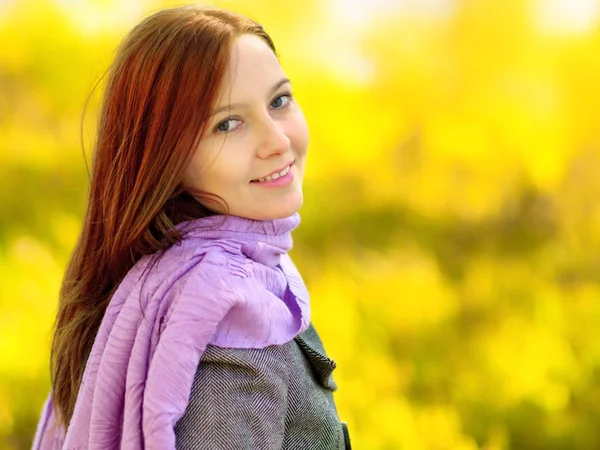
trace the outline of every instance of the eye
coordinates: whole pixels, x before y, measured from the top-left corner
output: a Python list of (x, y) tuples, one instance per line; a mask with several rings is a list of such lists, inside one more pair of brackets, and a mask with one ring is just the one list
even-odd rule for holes
[(231, 126), (230, 123), (233, 122), (242, 122), (239, 120), (230, 118), (222, 122), (215, 127), (215, 131), (219, 132), (223, 132), (225, 133), (230, 132), (236, 129), (236, 127)]
[(271, 106), (275, 109), (284, 109), (290, 106), (291, 102), (292, 102), (293, 96), (291, 93), (286, 93), (277, 97), (271, 104)]

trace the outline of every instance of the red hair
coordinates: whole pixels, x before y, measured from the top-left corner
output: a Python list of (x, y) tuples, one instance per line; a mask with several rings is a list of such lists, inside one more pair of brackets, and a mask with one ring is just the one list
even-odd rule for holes
[[(213, 214), (210, 209), (199, 202), (181, 184), (183, 173), (204, 133), (228, 64), (233, 41), (243, 33), (261, 37), (276, 54), (272, 40), (259, 24), (245, 17), (222, 9), (190, 6), (163, 10), (150, 16), (133, 28), (123, 41), (109, 70), (94, 150), (88, 202), (81, 233), (66, 269), (61, 287), (51, 354), (51, 372), (54, 410), (59, 421), (67, 428), (72, 416), (86, 362), (110, 299), (127, 272), (145, 254), (159, 254), (182, 238), (174, 226), (181, 222)], [(205, 198), (210, 199), (209, 193), (194, 193)]]

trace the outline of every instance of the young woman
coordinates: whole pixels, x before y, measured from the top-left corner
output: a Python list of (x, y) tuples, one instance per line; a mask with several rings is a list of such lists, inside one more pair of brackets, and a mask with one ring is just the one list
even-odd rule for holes
[(309, 297), (303, 281), (287, 253), (292, 247), (291, 231), (299, 225), (298, 211), (303, 202), (302, 185), (308, 142), (307, 124), (292, 94), (290, 83), (279, 63), (273, 42), (261, 26), (247, 18), (219, 8), (183, 7), (160, 11), (138, 24), (122, 42), (109, 73), (99, 124), (89, 198), (83, 229), (63, 279), (51, 358), (52, 390), (44, 406), (33, 445), (34, 449), (336, 449), (349, 448), (347, 429), (338, 417), (332, 394), (336, 387), (331, 375), (336, 364), (328, 358), (310, 319)]

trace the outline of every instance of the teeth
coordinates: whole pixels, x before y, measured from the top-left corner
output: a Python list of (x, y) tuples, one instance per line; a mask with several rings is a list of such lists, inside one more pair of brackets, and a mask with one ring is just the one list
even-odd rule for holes
[(256, 181), (261, 182), (275, 180), (281, 177), (286, 175), (290, 170), (291, 169), (291, 165), (290, 165), (280, 172), (263, 178), (260, 178)]

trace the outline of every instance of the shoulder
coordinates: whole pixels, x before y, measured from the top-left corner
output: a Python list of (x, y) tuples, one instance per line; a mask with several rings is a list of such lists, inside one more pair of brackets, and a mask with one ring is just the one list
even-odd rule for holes
[(196, 239), (192, 242), (184, 240), (174, 245), (162, 253), (157, 253), (143, 257), (130, 272), (124, 284), (137, 284), (135, 289), (128, 289), (128, 297), (133, 297), (134, 304), (130, 307), (141, 307), (145, 316), (153, 317), (161, 335), (167, 327), (179, 328), (178, 324), (195, 322), (201, 328), (210, 324), (212, 329), (228, 312), (243, 299), (243, 271), (235, 269), (244, 265), (242, 254), (237, 254), (233, 248), (224, 247), (220, 241), (202, 242)]
[(163, 252), (145, 256), (138, 264), (139, 268), (136, 272), (144, 277), (143, 295), (162, 296), (170, 292), (175, 294), (189, 284), (201, 283), (208, 289), (220, 287), (224, 291), (232, 290), (232, 279), (244, 277), (248, 274), (243, 269), (245, 256), (228, 241), (224, 239), (207, 242), (184, 239)]
[(161, 286), (157, 293), (163, 300), (169, 304), (168, 321), (172, 323), (180, 317), (187, 322), (194, 317), (204, 320), (212, 316), (216, 321), (217, 317), (213, 314), (218, 314), (222, 318), (229, 310), (242, 301), (245, 283), (239, 273), (232, 269), (239, 265), (238, 259), (221, 251), (208, 248), (205, 252), (197, 253), (179, 261), (173, 259), (172, 270), (167, 270), (162, 277)]

